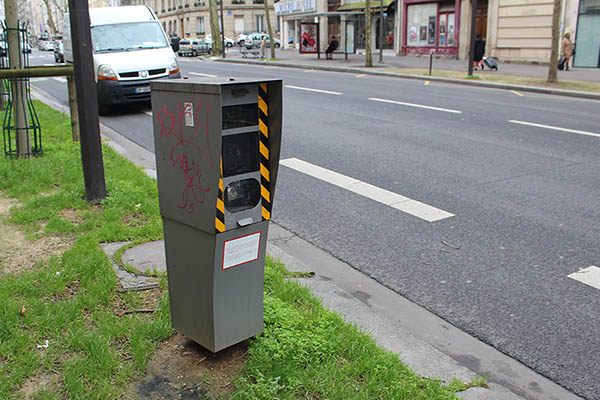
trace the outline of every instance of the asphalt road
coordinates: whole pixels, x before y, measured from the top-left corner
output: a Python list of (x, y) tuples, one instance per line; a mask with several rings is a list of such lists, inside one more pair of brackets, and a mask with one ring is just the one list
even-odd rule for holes
[[(280, 173), (277, 187), (273, 220), (406, 297), (587, 399), (600, 400), (600, 289), (568, 277), (581, 269), (600, 265), (600, 102), (472, 87), (360, 75), (231, 64), (183, 58), (180, 69), (191, 78), (207, 75), (245, 77), (279, 77), (284, 79), (284, 127)], [(148, 149), (153, 150), (151, 109), (147, 106), (126, 108), (100, 121)], [(55, 79), (33, 80), (36, 86), (66, 102), (65, 83)], [(345, 186), (348, 179), (323, 171), (320, 167), (363, 182), (361, 191)], [(35, 50), (31, 63), (52, 62), (51, 53), (40, 56)], [(391, 192), (409, 199), (409, 203), (396, 203)]]

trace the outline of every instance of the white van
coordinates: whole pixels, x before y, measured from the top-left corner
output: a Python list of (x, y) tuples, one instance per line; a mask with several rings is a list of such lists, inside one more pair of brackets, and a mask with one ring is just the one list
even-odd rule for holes
[[(150, 80), (162, 78), (177, 78), (181, 77), (178, 63), (163, 29), (156, 16), (148, 6), (132, 6), (96, 8), (89, 9), (95, 75), (97, 83), (99, 110), (100, 114), (105, 114), (111, 105), (146, 101), (150, 101)], [(64, 42), (64, 54), (66, 62), (72, 63), (73, 59), (69, 15), (65, 13)]]

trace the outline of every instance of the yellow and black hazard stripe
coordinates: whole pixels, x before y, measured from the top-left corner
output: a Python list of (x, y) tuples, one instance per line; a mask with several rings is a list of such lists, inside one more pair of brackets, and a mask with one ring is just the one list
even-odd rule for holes
[(263, 82), (259, 84), (258, 96), (259, 116), (259, 141), (260, 163), (261, 185), (262, 209), (262, 216), (263, 220), (270, 220), (271, 216), (271, 195), (270, 172), (269, 138), (268, 99), (267, 84)]
[(223, 173), (222, 160), (221, 158), (220, 169), (220, 176), (219, 181), (217, 203), (216, 212), (215, 227), (217, 232), (225, 232), (224, 202), (223, 181)]

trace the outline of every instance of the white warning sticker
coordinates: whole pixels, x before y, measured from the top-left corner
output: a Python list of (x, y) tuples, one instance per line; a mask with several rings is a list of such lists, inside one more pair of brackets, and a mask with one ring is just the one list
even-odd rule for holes
[(190, 127), (194, 127), (193, 105), (193, 103), (191, 102), (185, 102), (184, 105), (185, 125)]
[(256, 260), (259, 258), (259, 251), (261, 232), (258, 232), (250, 234), (237, 238), (228, 240), (224, 242), (223, 255), (223, 261), (222, 268), (223, 270)]

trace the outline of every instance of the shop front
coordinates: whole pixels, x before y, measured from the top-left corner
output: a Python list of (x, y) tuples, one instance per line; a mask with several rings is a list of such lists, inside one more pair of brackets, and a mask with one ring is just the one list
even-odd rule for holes
[(402, 54), (430, 54), (433, 50), (434, 54), (439, 54), (457, 57), (458, 53), (460, 25), (460, 10), (461, 0), (442, 1), (420, 0), (404, 0), (403, 7), (402, 42)]
[(581, 0), (579, 4), (579, 12), (576, 36), (576, 51), (574, 59), (574, 67), (600, 68), (600, 0)]

